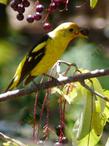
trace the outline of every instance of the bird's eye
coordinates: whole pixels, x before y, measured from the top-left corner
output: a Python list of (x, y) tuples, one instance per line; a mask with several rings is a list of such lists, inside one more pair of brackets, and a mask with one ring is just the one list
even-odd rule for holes
[(69, 32), (73, 32), (74, 30), (75, 29), (71, 28), (70, 27)]

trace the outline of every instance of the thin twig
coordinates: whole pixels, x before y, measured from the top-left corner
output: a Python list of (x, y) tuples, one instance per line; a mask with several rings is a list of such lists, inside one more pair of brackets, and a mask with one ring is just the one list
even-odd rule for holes
[(82, 81), (80, 82), (83, 87), (84, 87), (92, 93), (97, 96), (104, 100), (109, 102), (109, 99), (103, 95), (97, 92), (86, 84), (84, 81)]

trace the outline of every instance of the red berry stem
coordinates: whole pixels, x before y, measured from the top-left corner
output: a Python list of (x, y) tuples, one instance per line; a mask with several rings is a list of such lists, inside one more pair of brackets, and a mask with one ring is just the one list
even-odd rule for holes
[(63, 118), (63, 113), (64, 115), (62, 105), (63, 104), (62, 101), (62, 97), (60, 97), (59, 110), (60, 108), (60, 123), (59, 136), (59, 143), (63, 142), (62, 141), (62, 139), (64, 135), (63, 131), (64, 127), (64, 125), (63, 121), (64, 123)]
[(33, 123), (34, 121), (33, 126), (33, 140), (36, 140), (34, 139), (38, 140), (38, 129), (36, 134), (36, 115), (37, 111), (36, 108), (37, 110), (38, 99), (39, 95), (37, 91), (36, 96), (34, 106), (34, 110), (33, 115), (34, 113), (33, 118), (34, 118)]
[(49, 22), (45, 22), (43, 25), (43, 28), (47, 31), (48, 31), (52, 28), (50, 23)]
[[(46, 121), (43, 132), (44, 134), (44, 139), (48, 140), (47, 139), (49, 134), (50, 129), (49, 128), (49, 115), (50, 111), (49, 106), (49, 101), (47, 99), (46, 103), (47, 113), (46, 117)], [(49, 88), (47, 92), (48, 92), (49, 95)]]
[(48, 97), (49, 93), (46, 91), (44, 99), (41, 110), (39, 123), (41, 124), (41, 122), (44, 110)]

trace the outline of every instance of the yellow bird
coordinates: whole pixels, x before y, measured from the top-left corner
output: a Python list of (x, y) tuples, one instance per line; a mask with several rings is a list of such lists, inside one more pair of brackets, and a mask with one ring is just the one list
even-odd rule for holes
[(28, 54), (24, 57), (18, 66), (18, 68), (17, 68), (14, 76), (6, 91), (11, 90), (15, 88), (25, 79), (25, 84), (29, 83), (33, 78), (37, 76), (48, 72), (48, 71), (60, 57), (63, 53), (67, 47), (69, 43), (73, 40), (78, 37), (86, 37), (88, 33), (87, 29), (81, 28), (75, 23), (71, 22), (67, 22), (61, 24), (52, 31), (47, 34), (44, 36), (42, 38), (36, 45), (35, 47), (30, 50)]

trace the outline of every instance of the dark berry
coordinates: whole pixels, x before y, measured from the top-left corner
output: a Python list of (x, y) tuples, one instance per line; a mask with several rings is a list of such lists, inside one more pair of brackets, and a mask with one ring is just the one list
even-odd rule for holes
[(60, 136), (61, 132), (64, 134), (64, 127), (63, 127), (60, 125), (59, 124), (56, 128), (56, 132), (57, 136)]
[(20, 21), (24, 19), (24, 15), (20, 13), (18, 13), (16, 17), (19, 21)]
[(17, 11), (18, 7), (18, 6), (15, 2), (14, 0), (10, 2), (10, 5), (13, 10)]
[(36, 5), (36, 11), (40, 13), (43, 12), (44, 8), (45, 7), (41, 4), (37, 4), (39, 5)]
[(22, 3), (24, 7), (29, 7), (30, 6), (30, 2), (27, 0), (23, 0)]
[(24, 13), (25, 11), (25, 9), (23, 5), (18, 5), (18, 7), (17, 11), (20, 13)]
[(43, 28), (47, 31), (51, 29), (51, 24), (47, 22), (46, 22), (43, 24)]
[(62, 2), (62, 0), (53, 0), (53, 2), (57, 5), (55, 6), (59, 6)]
[(34, 14), (34, 19), (38, 21), (41, 20), (42, 16), (39, 12), (36, 12), (35, 16)]
[(67, 144), (68, 143), (68, 139), (64, 136), (63, 138), (62, 136), (62, 140), (61, 143), (63, 144)]
[(16, 5), (17, 4), (21, 4), (22, 2), (22, 0), (15, 0)]
[(50, 2), (49, 9), (52, 11), (54, 11), (57, 7), (55, 3), (53, 1), (51, 4)]
[(31, 23), (34, 22), (34, 17), (32, 15), (28, 15), (27, 20), (26, 18), (27, 22)]
[(53, 0), (53, 2), (57, 5), (55, 6), (60, 6), (64, 4), (64, 6), (67, 2), (67, 0)]

